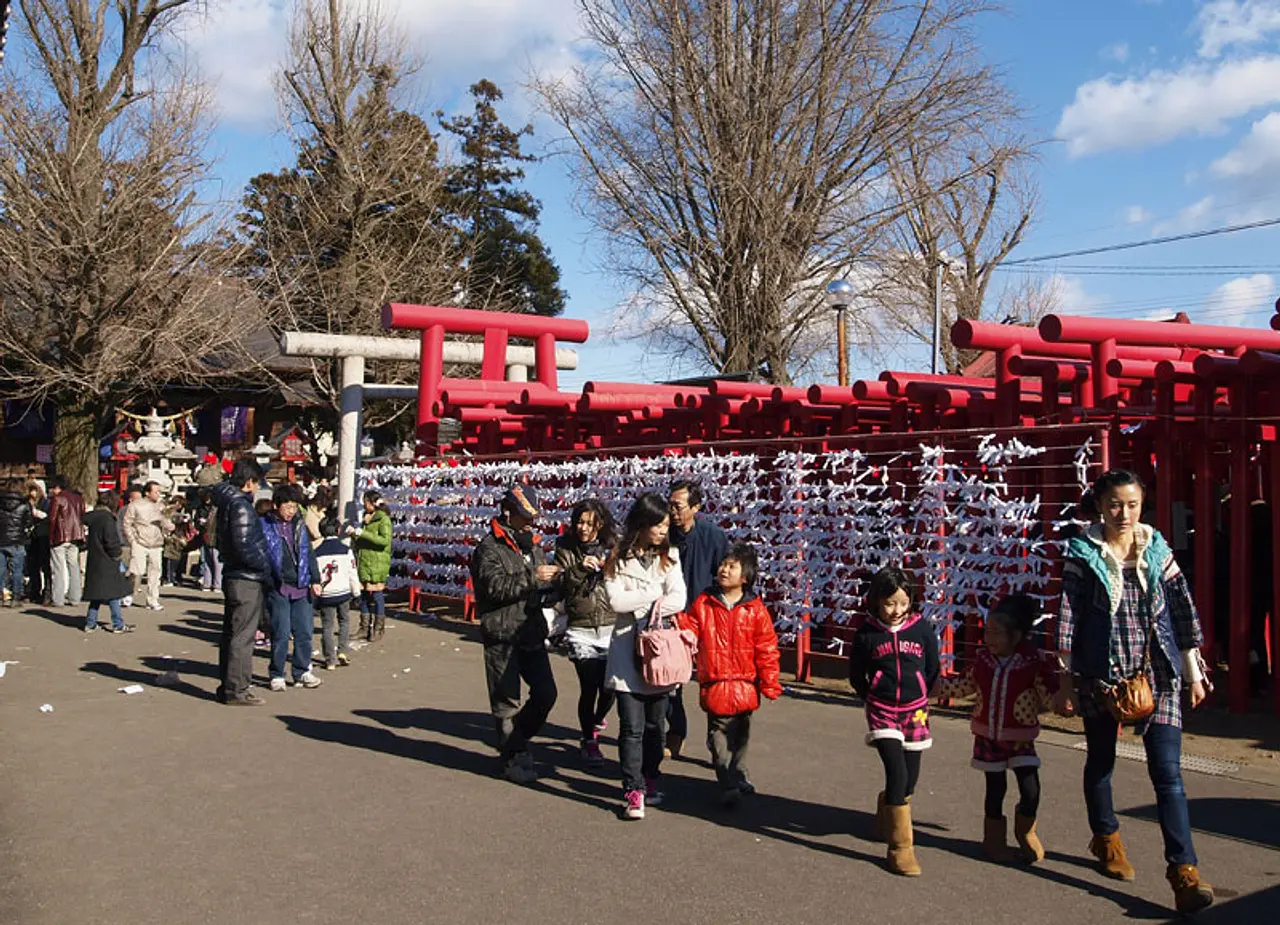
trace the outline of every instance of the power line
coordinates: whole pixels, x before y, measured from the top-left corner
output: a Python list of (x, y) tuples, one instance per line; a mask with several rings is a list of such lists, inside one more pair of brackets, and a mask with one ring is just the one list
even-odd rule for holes
[(1003, 265), (1007, 267), (1026, 265), (1083, 256), (1127, 250), (1239, 232), (1280, 225), (1280, 217), (1259, 221), (1130, 242), (1103, 246), (1021, 259), (1004, 261)]

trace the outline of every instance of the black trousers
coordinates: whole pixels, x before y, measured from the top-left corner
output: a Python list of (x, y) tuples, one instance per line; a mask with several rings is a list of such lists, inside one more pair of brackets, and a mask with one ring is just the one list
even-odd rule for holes
[(574, 662), (580, 688), (577, 708), (582, 740), (585, 742), (596, 738), (596, 727), (611, 713), (615, 700), (615, 693), (605, 686), (607, 660), (601, 658), (579, 660)]
[[(515, 643), (485, 641), (484, 647), (484, 667), (491, 712), (498, 732), (498, 748), (504, 759), (526, 750), (530, 739), (541, 729), (556, 701), (558, 693), (546, 648), (542, 645), (523, 647)], [(529, 698), (521, 705), (521, 681), (529, 686)]]
[(265, 606), (265, 586), (261, 582), (224, 577), (224, 619), (219, 647), (219, 676), (221, 682), (217, 692), (220, 700), (239, 698), (249, 691), (251, 681), (254, 635)]
[(752, 712), (745, 712), (731, 716), (720, 716), (708, 714), (708, 746), (711, 753), (713, 766), (719, 783), (723, 789), (735, 789), (747, 781), (746, 755), (748, 750)]

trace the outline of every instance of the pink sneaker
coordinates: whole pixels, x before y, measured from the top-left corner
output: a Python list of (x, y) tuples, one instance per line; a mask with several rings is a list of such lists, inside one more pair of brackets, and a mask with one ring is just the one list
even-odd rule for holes
[(642, 791), (636, 790), (626, 791), (624, 797), (625, 801), (624, 814), (624, 818), (630, 820), (640, 820), (644, 819), (645, 813), (645, 795)]
[(603, 718), (594, 727), (596, 732), (599, 733), (605, 731), (608, 723), (607, 718)]
[(665, 795), (658, 789), (658, 779), (654, 778), (646, 778), (646, 783), (645, 802), (651, 806), (661, 806)]
[(603, 764), (605, 760), (604, 756), (598, 744), (594, 739), (583, 742), (580, 752), (582, 759), (588, 764), (593, 766)]

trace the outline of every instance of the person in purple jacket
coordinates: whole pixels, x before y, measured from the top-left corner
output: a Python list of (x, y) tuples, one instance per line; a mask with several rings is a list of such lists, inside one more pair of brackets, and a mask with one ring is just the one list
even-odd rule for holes
[(307, 688), (319, 687), (323, 681), (312, 671), (314, 613), (311, 598), (313, 594), (318, 598), (322, 592), (318, 562), (300, 508), (304, 499), (300, 487), (289, 484), (278, 487), (273, 494), (274, 511), (263, 517), (263, 528), (276, 582), (267, 594), (267, 606), (270, 617), (272, 645), (269, 673), (271, 690), (278, 692), (286, 690), (285, 664), (289, 651), (289, 638), (293, 637), (292, 678), (294, 684)]

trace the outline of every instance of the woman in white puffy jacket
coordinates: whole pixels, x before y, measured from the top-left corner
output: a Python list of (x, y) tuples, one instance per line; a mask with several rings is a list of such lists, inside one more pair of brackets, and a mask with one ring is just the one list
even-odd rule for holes
[(686, 591), (677, 551), (668, 545), (669, 519), (667, 499), (656, 493), (645, 493), (636, 500), (626, 517), (623, 538), (605, 566), (605, 585), (610, 603), (617, 615), (607, 660), (606, 685), (617, 692), (619, 723), (619, 750), (625, 802), (623, 813), (625, 819), (644, 819), (645, 804), (658, 805), (663, 798), (658, 786), (663, 755), (665, 714), (671, 686), (656, 687), (643, 682), (636, 649), (637, 631), (645, 628), (656, 601), (662, 616), (671, 616), (685, 609)]

